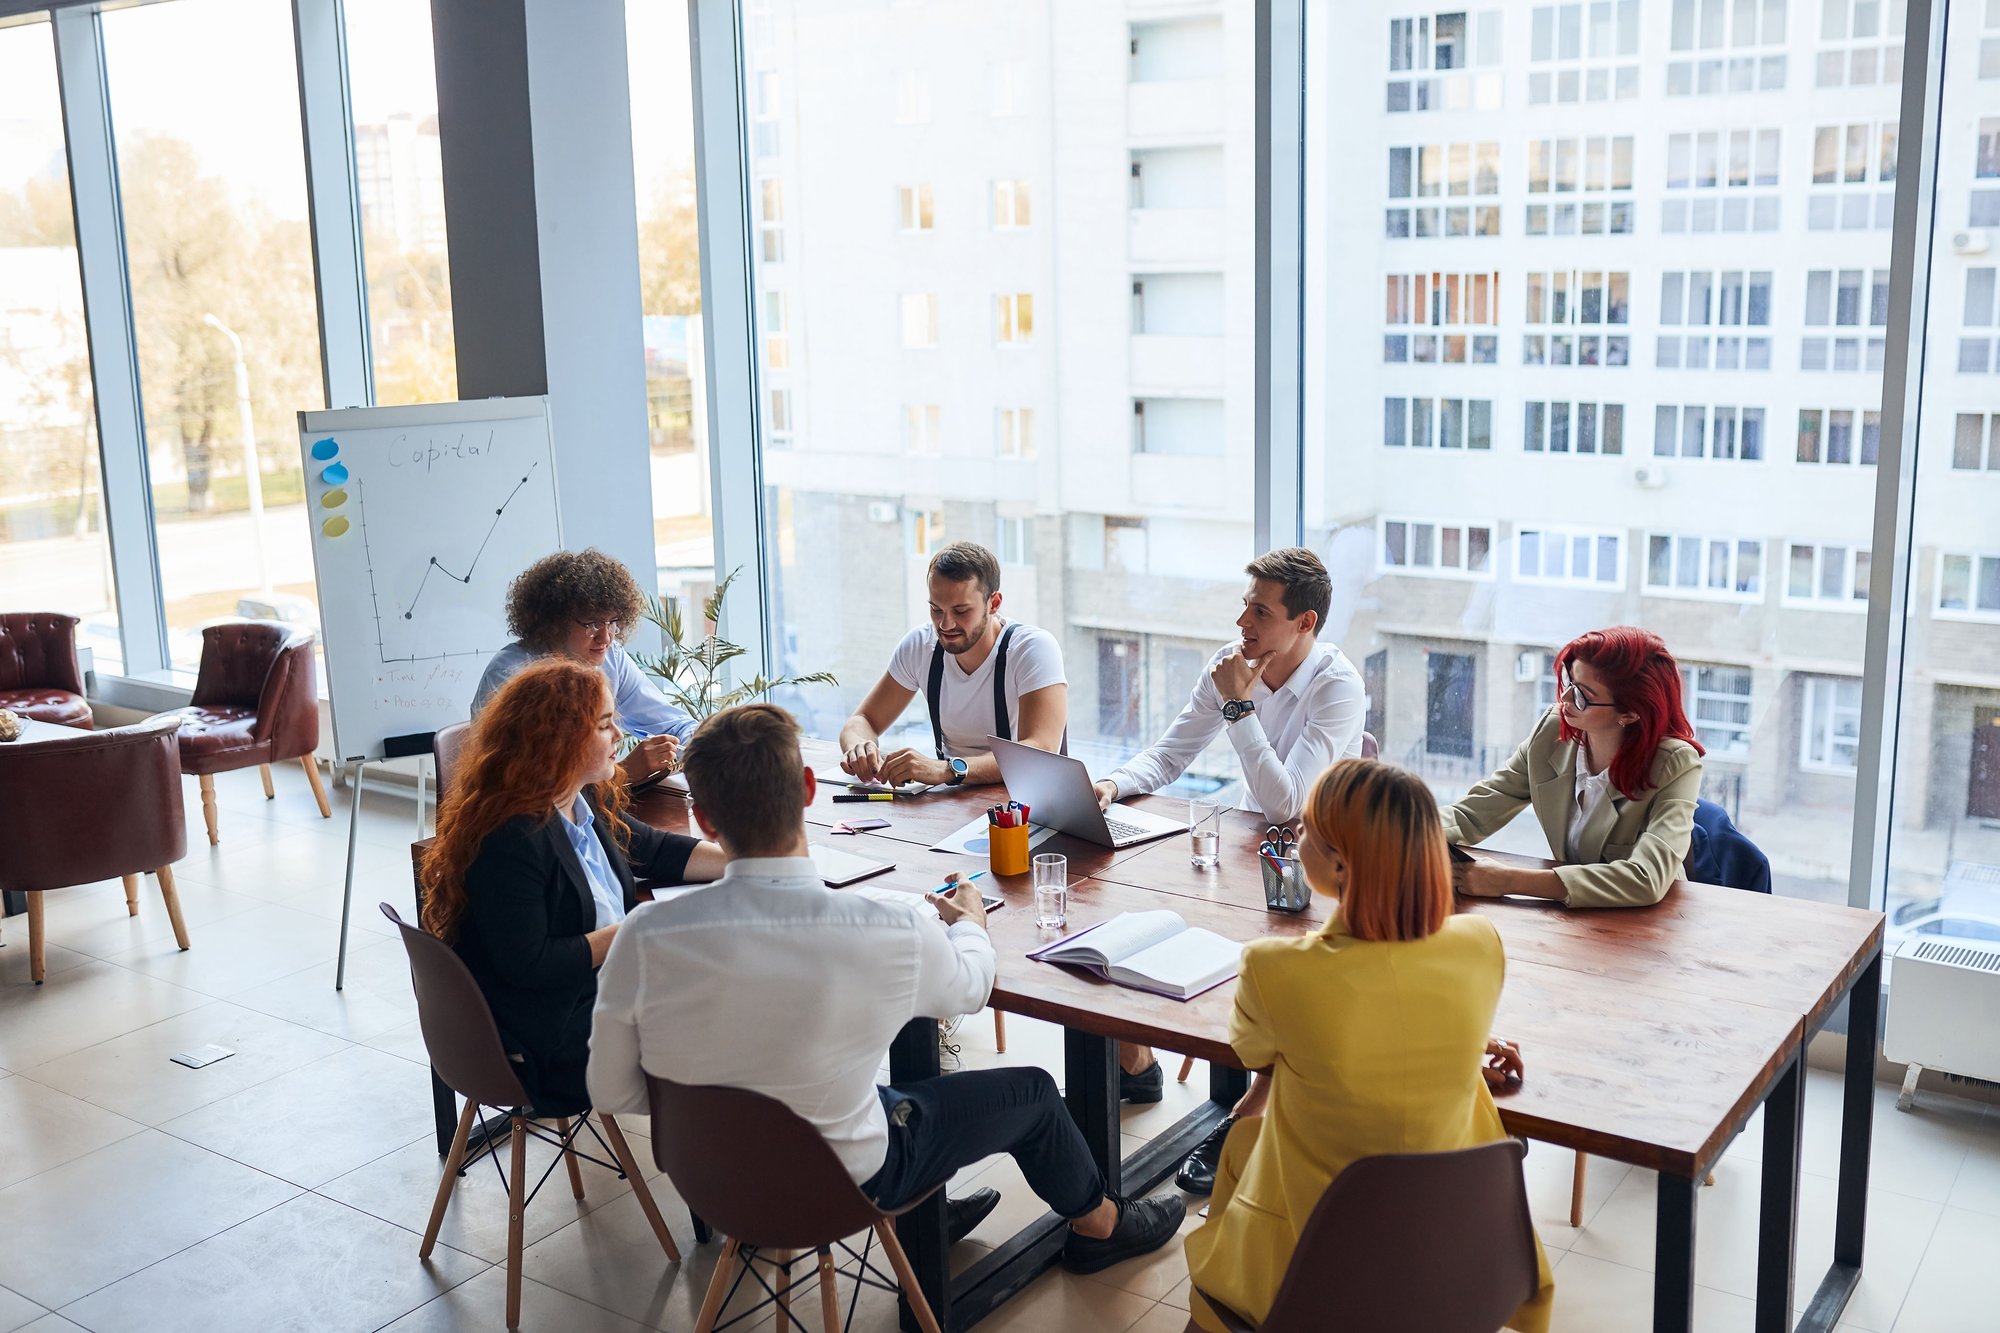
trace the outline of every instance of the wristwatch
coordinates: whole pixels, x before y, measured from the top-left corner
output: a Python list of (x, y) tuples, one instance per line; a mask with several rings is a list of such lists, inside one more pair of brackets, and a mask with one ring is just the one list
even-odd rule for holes
[(1226, 722), (1233, 723), (1254, 712), (1255, 706), (1254, 701), (1248, 700), (1227, 700), (1222, 706), (1222, 716)]
[(963, 784), (968, 772), (968, 762), (961, 758), (953, 757), (947, 761), (951, 771), (950, 775), (946, 780), (945, 786), (957, 786)]

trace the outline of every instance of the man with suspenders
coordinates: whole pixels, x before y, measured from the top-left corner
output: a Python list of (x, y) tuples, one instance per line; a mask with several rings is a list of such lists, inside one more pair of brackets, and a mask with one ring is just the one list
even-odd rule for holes
[[(843, 770), (859, 779), (897, 784), (919, 782), (950, 786), (997, 783), (1001, 777), (987, 741), (989, 734), (1059, 752), (1066, 748), (1067, 688), (1060, 646), (1046, 630), (1001, 618), (1000, 565), (991, 552), (972, 542), (956, 542), (935, 553), (928, 568), (930, 623), (912, 630), (897, 646), (887, 670), (840, 732)], [(925, 694), (933, 730), (934, 754), (910, 747), (881, 753), (880, 735), (893, 725), (920, 689)]]

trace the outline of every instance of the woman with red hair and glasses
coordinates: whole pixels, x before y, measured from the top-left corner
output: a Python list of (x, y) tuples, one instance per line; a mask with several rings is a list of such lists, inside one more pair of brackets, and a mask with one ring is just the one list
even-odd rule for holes
[(550, 658), (527, 667), (500, 686), (480, 711), (438, 812), (438, 835), (423, 861), (423, 926), (454, 947), (478, 982), (536, 1113), (573, 1116), (590, 1106), (585, 1080), (596, 976), (620, 923), (637, 904), (635, 875), (671, 883), (716, 879), (726, 864), (717, 846), (622, 818), (630, 800), (616, 757), (619, 731), (612, 694), (602, 670), (567, 658)]
[(1442, 814), (1447, 840), (1454, 845), (1480, 843), (1531, 804), (1556, 859), (1567, 863), (1551, 869), (1515, 868), (1480, 859), (1463, 868), (1459, 891), (1477, 896), (1521, 895), (1558, 900), (1571, 907), (1639, 906), (1657, 903), (1683, 872), (1702, 775), (1702, 751), (1683, 710), (1680, 669), (1659, 636), (1634, 627), (1616, 627), (1582, 634), (1563, 647), (1555, 657), (1557, 701), (1507, 762)]

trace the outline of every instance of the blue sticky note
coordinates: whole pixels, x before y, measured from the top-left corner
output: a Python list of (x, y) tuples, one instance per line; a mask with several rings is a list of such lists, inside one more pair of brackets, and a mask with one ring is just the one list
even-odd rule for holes
[(312, 445), (310, 451), (313, 458), (321, 461), (330, 460), (337, 455), (339, 447), (334, 439), (329, 437), (319, 440)]
[(350, 475), (348, 470), (342, 463), (332, 463), (320, 473), (321, 481), (331, 486), (342, 486), (349, 480)]

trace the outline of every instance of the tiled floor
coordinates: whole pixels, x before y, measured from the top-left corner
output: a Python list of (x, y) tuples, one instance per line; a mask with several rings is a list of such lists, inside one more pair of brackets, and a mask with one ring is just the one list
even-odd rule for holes
[[(344, 993), (332, 988), (347, 826), (346, 794), (335, 791), (336, 819), (321, 820), (295, 768), (277, 773), (278, 799), (266, 803), (254, 772), (219, 777), (223, 846), (208, 848), (192, 798), (188, 858), (175, 869), (194, 949), (179, 954), (150, 878), (132, 919), (114, 882), (49, 895), (47, 986), (28, 984), (25, 921), (7, 920), (0, 955), (0, 1331), (339, 1330), (497, 1329), (503, 1321), (505, 1198), (488, 1168), (465, 1178), (429, 1264), (415, 1256), (437, 1177), (424, 1058), (402, 950), (373, 904), (386, 898), (409, 916), (410, 803), (371, 796), (363, 804), (354, 927)], [(1993, 1333), (2000, 1325), (2000, 1110), (1928, 1093), (1917, 1115), (1899, 1114), (1879, 1089), (1867, 1271), (1843, 1328), (1902, 1333)], [(694, 1247), (683, 1210), (662, 1178), (651, 1183), (689, 1261), (666, 1265), (627, 1186), (593, 1167), (581, 1203), (556, 1181), (528, 1211), (523, 1328), (551, 1330), (689, 1329), (718, 1247)], [(1600, 1160), (1591, 1164), (1585, 1226), (1567, 1227), (1571, 1155), (1540, 1146), (1527, 1159), (1535, 1215), (1557, 1271), (1557, 1329), (1601, 1333), (1648, 1327), (1654, 1191), (1650, 1174)], [(1127, 1330), (1174, 1333), (1185, 1326), (1188, 1282), (1180, 1246), (1088, 1279), (1051, 1272), (982, 1326), (995, 1330)], [(1751, 1328), (1758, 1140), (1753, 1124), (1700, 1199), (1697, 1325), (1705, 1333)], [(1839, 1084), (1817, 1073), (1809, 1083), (1799, 1272), (1815, 1281), (1829, 1255)], [(995, 1055), (989, 1017), (967, 1019), (958, 1037), (967, 1064), (1060, 1063), (1059, 1033), (1024, 1019), (1009, 1021), (1010, 1053)], [(1003, 1158), (961, 1177), (1002, 1188), (1005, 1202), (954, 1256), (968, 1264), (1041, 1209)], [(1206, 1075), (1156, 1107), (1127, 1113), (1128, 1146), (1177, 1119)], [(234, 1057), (197, 1071), (168, 1062), (171, 1054), (210, 1042), (234, 1048)], [(856, 1327), (892, 1330), (889, 1300), (869, 1292)], [(815, 1329), (816, 1295), (800, 1302)]]

